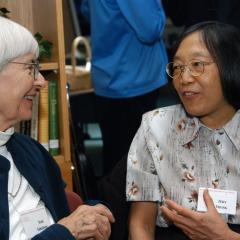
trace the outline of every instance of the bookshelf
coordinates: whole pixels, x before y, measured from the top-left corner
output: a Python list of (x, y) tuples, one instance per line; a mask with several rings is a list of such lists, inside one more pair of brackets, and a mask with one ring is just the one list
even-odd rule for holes
[(59, 134), (60, 154), (54, 157), (60, 167), (64, 179), (67, 184), (68, 189), (72, 189), (72, 177), (70, 149), (70, 140), (69, 127), (68, 108), (66, 94), (65, 58), (64, 36), (63, 21), (62, 0), (0, 0), (0, 7), (5, 7), (10, 11), (9, 18), (21, 24), (30, 30), (34, 34), (39, 31), (45, 38), (53, 43), (53, 52), (50, 60), (45, 60), (40, 64), (43, 75), (44, 71), (55, 70), (57, 71), (56, 77), (56, 81), (58, 81), (58, 107), (59, 129)]

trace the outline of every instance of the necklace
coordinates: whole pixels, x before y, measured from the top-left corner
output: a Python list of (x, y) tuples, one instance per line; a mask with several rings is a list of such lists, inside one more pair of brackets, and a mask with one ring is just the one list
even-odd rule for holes
[(13, 198), (15, 198), (17, 195), (20, 189), (22, 182), (22, 175), (20, 175), (20, 183), (17, 189), (17, 190), (14, 194), (10, 192), (7, 193)]
[[(9, 195), (13, 198), (15, 198), (17, 195), (21, 187), (22, 181), (22, 175), (16, 171), (15, 170), (15, 174), (19, 174), (20, 178), (20, 182), (16, 191), (15, 192), (16, 193), (12, 193), (14, 192), (14, 187), (13, 186), (13, 191), (12, 192), (8, 192)], [(14, 184), (15, 187), (16, 181), (14, 181), (13, 185)], [(15, 168), (17, 171), (16, 167)]]

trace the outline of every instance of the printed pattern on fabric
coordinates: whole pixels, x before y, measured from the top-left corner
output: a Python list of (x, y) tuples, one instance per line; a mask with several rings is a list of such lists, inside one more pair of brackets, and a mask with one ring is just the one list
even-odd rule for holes
[[(235, 115), (222, 129), (210, 129), (199, 122), (198, 118), (188, 116), (180, 104), (168, 107), (162, 108), (146, 113), (143, 117), (141, 125), (131, 145), (128, 157), (128, 162), (126, 192), (128, 201), (157, 201), (160, 207), (164, 203), (164, 199), (167, 197), (192, 210), (196, 210), (199, 187), (206, 187), (233, 190), (238, 191), (237, 212), (236, 216), (228, 215), (223, 215), (227, 223), (240, 224), (240, 136), (240, 109)], [(157, 221), (157, 226), (166, 227), (167, 225), (159, 210)]]

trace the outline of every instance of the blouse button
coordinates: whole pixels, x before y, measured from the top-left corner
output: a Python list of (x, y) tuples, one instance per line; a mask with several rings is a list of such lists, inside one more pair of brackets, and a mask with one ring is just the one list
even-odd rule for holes
[(212, 181), (212, 185), (215, 187), (213, 188), (217, 188), (219, 184), (219, 179), (216, 179)]

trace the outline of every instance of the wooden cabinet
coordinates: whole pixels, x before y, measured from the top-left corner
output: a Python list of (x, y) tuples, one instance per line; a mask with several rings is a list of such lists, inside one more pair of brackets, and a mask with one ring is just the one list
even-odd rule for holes
[(66, 94), (65, 58), (63, 23), (62, 0), (0, 0), (0, 7), (6, 7), (11, 13), (8, 14), (9, 18), (23, 25), (33, 33), (40, 32), (45, 38), (54, 44), (52, 59), (41, 62), (41, 71), (53, 70), (57, 70), (58, 92), (58, 102), (59, 126), (60, 154), (55, 157), (62, 171), (63, 177), (67, 184), (70, 190), (72, 187), (71, 156), (70, 155), (70, 142), (69, 127), (68, 108)]

